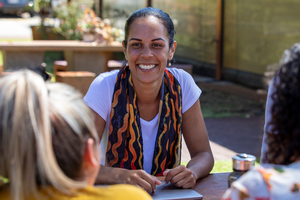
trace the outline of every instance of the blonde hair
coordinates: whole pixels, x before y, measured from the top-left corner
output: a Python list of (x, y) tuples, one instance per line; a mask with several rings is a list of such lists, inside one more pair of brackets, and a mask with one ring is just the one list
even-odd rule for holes
[(93, 138), (98, 145), (98, 137), (93, 123), (91, 110), (83, 102), (81, 94), (71, 87), (63, 84), (55, 83), (45, 83), (41, 77), (34, 73), (28, 70), (22, 70), (0, 78), (0, 176), (4, 177), (9, 179), (9, 186), (12, 199), (23, 199), (28, 195), (37, 195), (37, 188), (39, 184), (50, 184), (63, 193), (70, 194), (76, 189), (84, 187), (87, 183), (74, 180), (78, 175), (83, 159), (83, 154), (87, 138)]

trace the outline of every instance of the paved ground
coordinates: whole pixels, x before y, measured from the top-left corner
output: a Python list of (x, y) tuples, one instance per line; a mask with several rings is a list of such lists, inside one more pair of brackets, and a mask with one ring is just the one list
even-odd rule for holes
[[(232, 156), (238, 153), (248, 153), (254, 155), (258, 158), (260, 155), (261, 143), (263, 134), (264, 116), (256, 116), (258, 117), (244, 118), (223, 118), (205, 119), (206, 126), (215, 160), (231, 160)], [(183, 144), (182, 157), (182, 161), (186, 162), (190, 160), (190, 156), (184, 142)]]
[[(231, 160), (232, 156), (238, 153), (248, 153), (260, 158), (261, 141), (262, 141), (264, 121), (264, 115), (250, 117), (248, 118), (244, 117), (216, 118), (211, 118), (205, 119), (205, 122), (215, 160)], [(211, 78), (201, 77), (196, 76), (194, 78), (197, 83), (201, 85), (225, 92), (228, 92), (228, 94), (233, 94), (242, 95), (248, 98), (261, 102), (265, 102), (266, 95), (266, 91), (249, 89), (249, 88), (228, 82), (214, 82)], [(187, 149), (184, 142), (183, 144), (182, 155), (182, 161), (185, 162), (189, 161), (190, 157)]]

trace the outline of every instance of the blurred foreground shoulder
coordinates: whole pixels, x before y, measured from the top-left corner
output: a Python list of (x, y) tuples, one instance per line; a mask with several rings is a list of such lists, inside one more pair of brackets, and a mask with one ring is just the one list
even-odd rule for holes
[(151, 200), (152, 198), (149, 194), (140, 188), (136, 186), (123, 184), (117, 184), (119, 185), (115, 185), (109, 186), (113, 192), (112, 200), (113, 199), (134, 200)]
[(95, 186), (93, 187), (89, 186), (84, 189), (80, 191), (76, 197), (72, 198), (72, 200), (84, 200), (82, 199), (97, 200), (150, 200), (152, 199), (150, 195), (148, 193), (141, 189), (133, 185), (117, 184), (118, 185), (100, 186)]

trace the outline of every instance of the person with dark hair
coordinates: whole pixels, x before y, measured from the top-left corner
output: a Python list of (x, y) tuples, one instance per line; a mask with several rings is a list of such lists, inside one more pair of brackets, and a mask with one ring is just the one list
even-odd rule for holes
[[(42, 77), (44, 81), (49, 81), (51, 80), (51, 76), (50, 74), (46, 72), (46, 65), (45, 63), (41, 63), (41, 65), (35, 67), (25, 68), (22, 69), (28, 69), (38, 74)], [(2, 76), (8, 75), (16, 71), (18, 71), (21, 69), (9, 69), (4, 72), (5, 73), (0, 73), (1, 77)]]
[(271, 118), (266, 126), (267, 130), (265, 140), (267, 144), (267, 153), (266, 157), (269, 164), (262, 165), (250, 171), (244, 175), (238, 180), (232, 183), (231, 188), (227, 191), (223, 197), (224, 200), (230, 200), (241, 199), (243, 196), (245, 200), (264, 199), (300, 199), (300, 126), (299, 122), (300, 118), (300, 43), (298, 43), (284, 52), (283, 60), (281, 60), (280, 67), (273, 79), (272, 86), (273, 88), (269, 97), (272, 101), (270, 108)]
[(42, 77), (45, 81), (49, 81), (51, 80), (51, 76), (50, 74), (46, 72), (46, 65), (47, 64), (43, 63), (41, 65), (36, 67), (30, 68), (29, 69), (33, 71), (41, 76), (42, 76)]
[[(125, 38), (123, 42), (124, 52), (127, 62), (120, 71), (107, 72), (99, 75), (92, 83), (84, 99), (87, 105), (94, 111), (97, 130), (101, 141), (100, 145), (102, 152), (106, 152), (102, 157), (102, 166), (96, 182), (105, 184), (126, 183), (140, 186), (149, 192), (154, 191), (157, 185), (162, 183), (154, 176), (165, 176), (165, 181), (183, 188), (192, 188), (198, 179), (207, 175), (211, 171), (214, 162), (205, 125), (201, 111), (199, 100), (201, 91), (188, 73), (180, 69), (166, 67), (171, 65), (177, 44), (174, 38), (175, 32), (173, 22), (168, 14), (159, 9), (149, 7), (135, 11), (128, 19), (125, 25)], [(182, 134), (191, 155), (191, 159), (187, 166), (180, 165)]]

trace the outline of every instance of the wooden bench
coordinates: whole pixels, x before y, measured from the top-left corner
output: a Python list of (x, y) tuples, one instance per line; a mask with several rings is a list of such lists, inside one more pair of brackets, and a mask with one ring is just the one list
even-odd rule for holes
[(56, 72), (56, 77), (57, 77), (56, 81), (59, 82), (65, 83), (72, 86), (78, 90), (84, 95), (86, 94), (88, 90), (90, 85), (95, 78), (96, 76), (96, 74), (91, 72), (85, 71), (59, 71), (61, 72)]
[(56, 78), (57, 80), (56, 73), (62, 71), (67, 71), (67, 61), (63, 60), (56, 60), (58, 61), (54, 61), (53, 69), (53, 73), (56, 81)]
[(19, 69), (25, 67), (34, 67), (38, 66), (43, 62), (44, 56), (44, 51), (63, 51), (65, 59), (68, 63), (67, 67), (68, 71), (88, 71), (93, 72), (97, 75), (107, 70), (107, 63), (109, 59), (112, 59), (113, 52), (123, 52), (123, 46), (119, 43), (106, 44), (87, 43), (89, 42), (66, 40), (67, 41), (57, 40), (48, 41), (46, 40), (42, 41), (36, 40), (37, 41), (9, 42), (0, 42), (0, 51), (2, 51), (3, 57), (3, 70), (10, 69)]

